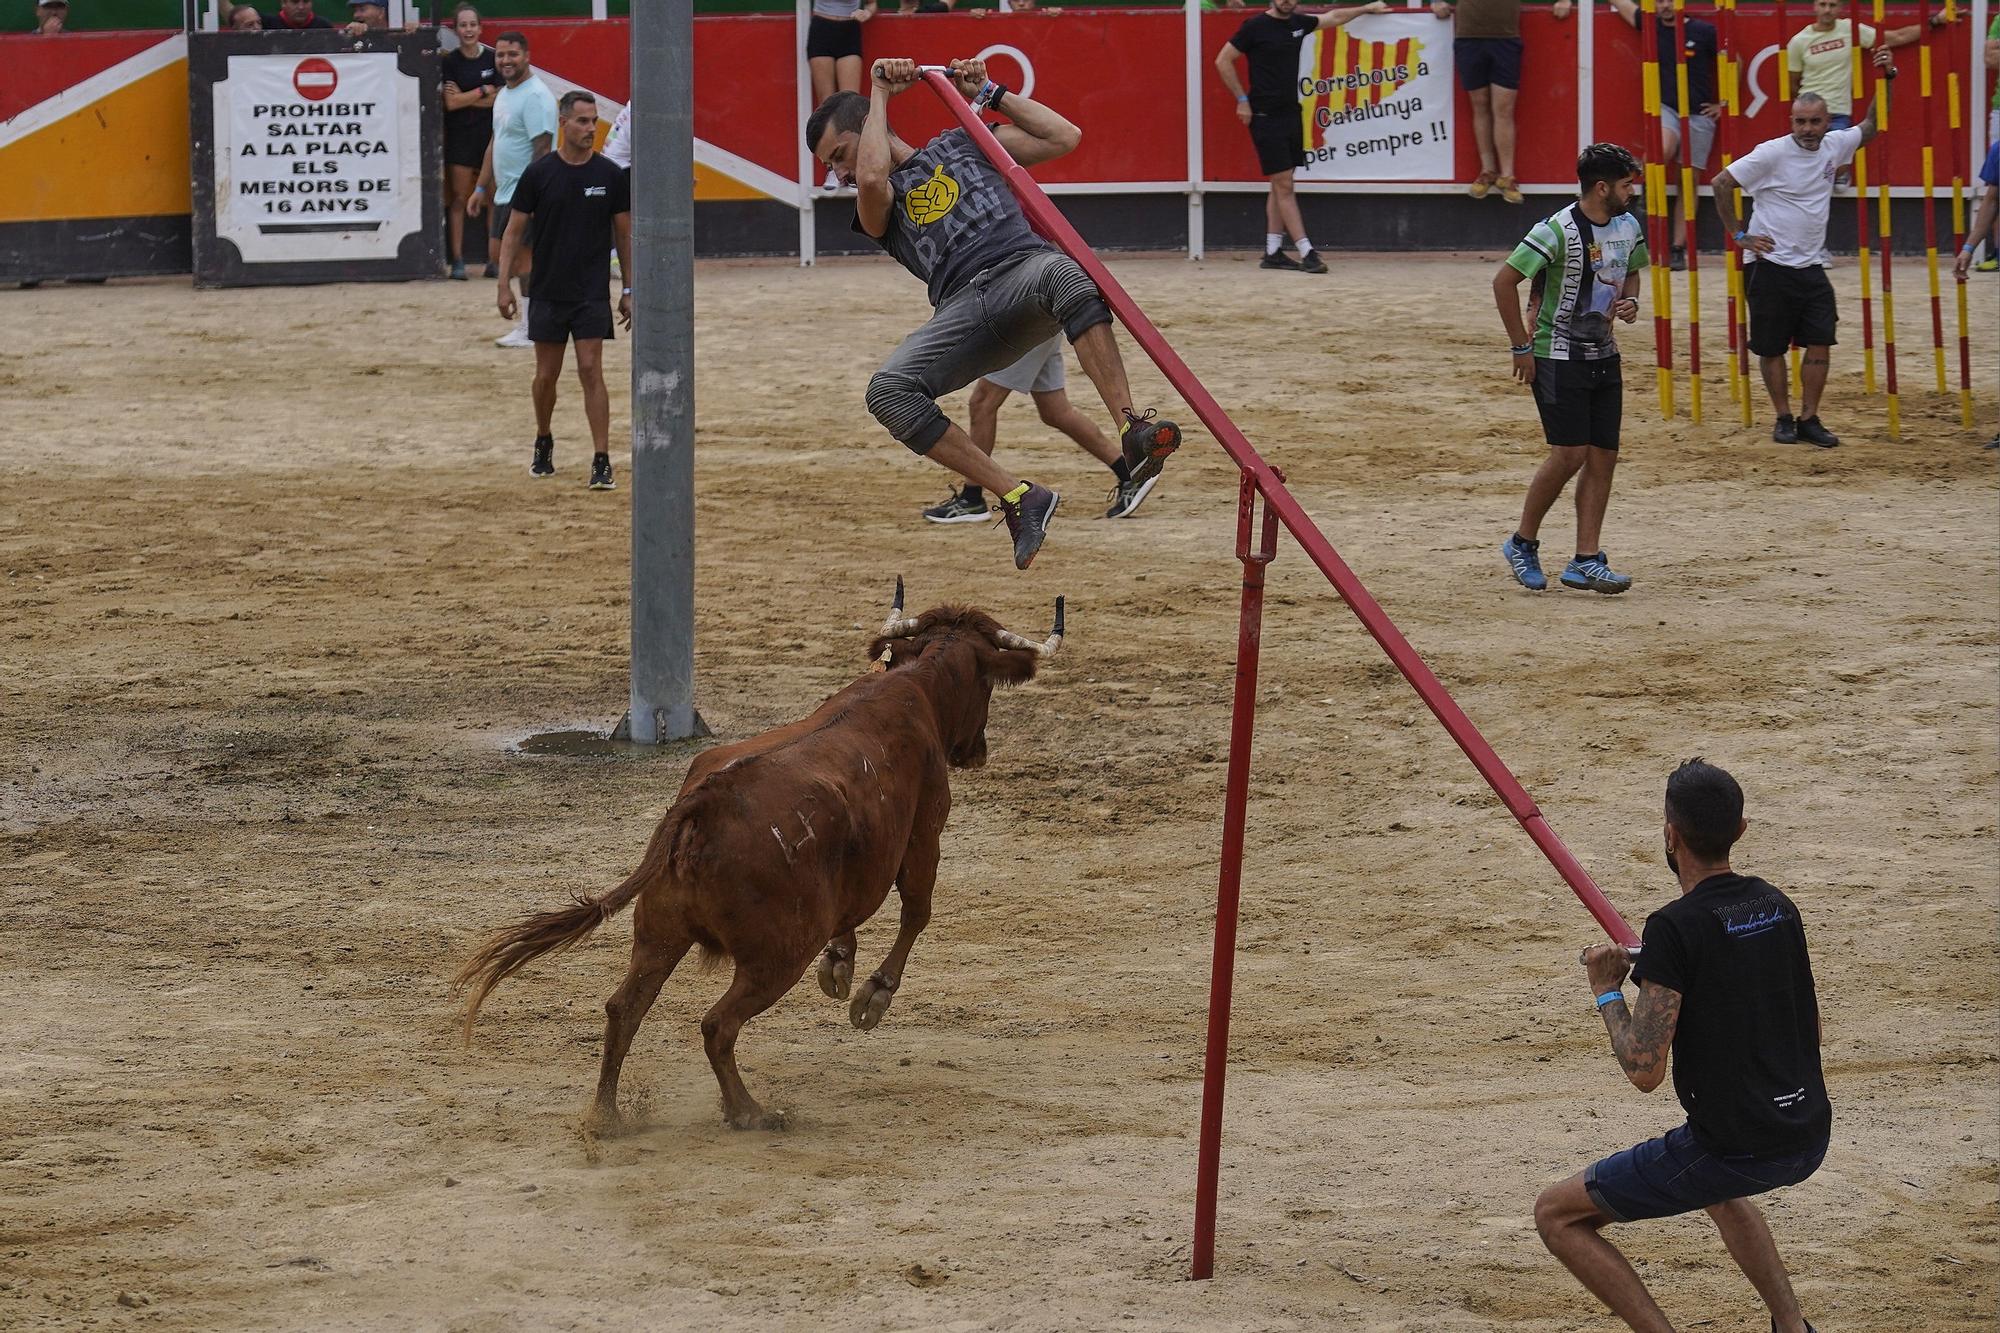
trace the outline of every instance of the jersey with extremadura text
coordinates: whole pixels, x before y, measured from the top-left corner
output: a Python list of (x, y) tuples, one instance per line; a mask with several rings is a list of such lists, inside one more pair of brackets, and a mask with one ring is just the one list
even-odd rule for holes
[(1604, 224), (1595, 224), (1573, 204), (1535, 225), (1506, 261), (1514, 270), (1536, 281), (1538, 311), (1533, 332), (1534, 356), (1562, 360), (1604, 360), (1620, 355), (1612, 331), (1612, 307), (1621, 296), (1628, 273), (1650, 263), (1641, 223), (1630, 213), (1619, 214)]

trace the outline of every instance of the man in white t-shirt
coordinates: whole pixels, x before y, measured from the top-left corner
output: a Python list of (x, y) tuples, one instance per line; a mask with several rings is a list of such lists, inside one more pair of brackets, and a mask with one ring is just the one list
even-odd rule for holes
[[(1825, 386), (1838, 317), (1834, 291), (1823, 269), (1826, 233), (1836, 173), (1879, 133), (1877, 115), (1896, 73), (1886, 48), (1873, 57), (1883, 72), (1875, 105), (1857, 126), (1832, 130), (1829, 103), (1817, 93), (1801, 93), (1791, 108), (1792, 134), (1764, 142), (1716, 175), (1713, 183), (1715, 206), (1726, 230), (1744, 253), (1746, 297), (1750, 315), (1749, 349), (1759, 357), (1762, 375), (1777, 415), (1772, 439), (1779, 443), (1806, 442), (1827, 449), (1840, 441), (1819, 422), (1818, 405)], [(1790, 404), (1787, 353), (1793, 345), (1803, 347), (1800, 412), (1795, 419)], [(1753, 230), (1739, 217), (1733, 194), (1739, 189), (1753, 197)]]
[[(493, 207), (492, 227), (495, 244), (505, 234), (515, 188), (528, 166), (552, 149), (559, 116), (555, 95), (532, 70), (527, 36), (512, 31), (501, 34), (494, 43), (495, 66), (504, 83), (493, 104), (493, 130), (477, 185), (466, 206), (469, 214), (477, 217), (491, 200)], [(517, 256), (515, 273), (503, 276), (522, 279), (521, 320), (513, 330), (495, 340), (498, 346), (522, 348), (534, 346), (528, 334), (527, 278), (532, 260)], [(528, 248), (522, 245), (518, 255), (527, 256)]]

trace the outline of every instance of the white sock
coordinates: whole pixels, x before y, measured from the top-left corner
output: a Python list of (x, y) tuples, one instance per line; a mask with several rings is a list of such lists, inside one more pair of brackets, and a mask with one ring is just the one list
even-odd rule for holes
[(1312, 244), (1308, 238), (1302, 236), (1298, 239), (1297, 247), (1301, 259), (1310, 254), (1313, 248)]
[(1284, 239), (1284, 232), (1267, 233), (1266, 240), (1266, 252), (1267, 256), (1278, 254), (1283, 247)]

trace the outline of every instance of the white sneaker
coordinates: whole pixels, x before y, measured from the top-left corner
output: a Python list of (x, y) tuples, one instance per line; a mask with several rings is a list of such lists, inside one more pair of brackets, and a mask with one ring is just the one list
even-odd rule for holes
[(521, 313), (516, 326), (506, 334), (494, 339), (496, 347), (507, 348), (527, 348), (533, 345), (528, 333), (528, 301), (524, 298), (521, 302)]

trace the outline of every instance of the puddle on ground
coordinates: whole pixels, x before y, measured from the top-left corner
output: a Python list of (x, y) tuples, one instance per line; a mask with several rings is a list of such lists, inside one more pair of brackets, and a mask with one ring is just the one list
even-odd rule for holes
[(671, 747), (638, 744), (594, 731), (578, 729), (554, 731), (534, 734), (517, 741), (509, 747), (514, 752), (527, 755), (602, 758), (606, 757), (631, 758), (654, 756)]

